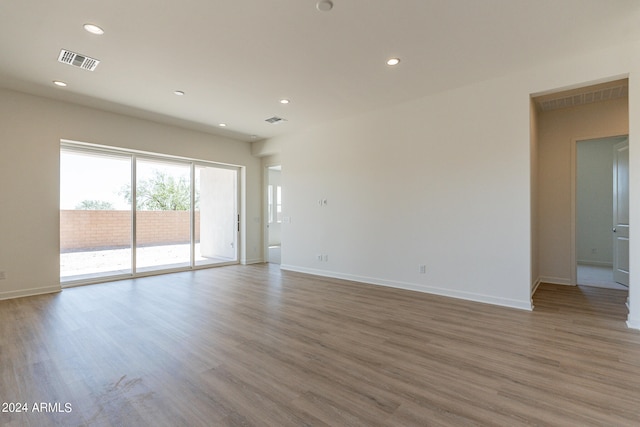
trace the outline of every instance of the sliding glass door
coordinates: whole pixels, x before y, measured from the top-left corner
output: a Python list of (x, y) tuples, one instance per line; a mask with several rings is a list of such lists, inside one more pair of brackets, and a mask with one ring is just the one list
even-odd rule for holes
[(188, 164), (137, 158), (136, 166), (136, 271), (141, 272), (190, 266), (191, 255), (191, 185), (190, 172), (191, 166)]
[(155, 155), (144, 155), (88, 146), (65, 143), (61, 150), (61, 282), (88, 281), (111, 276), (146, 274), (161, 271), (171, 271), (238, 262), (239, 211), (238, 206), (238, 168)]
[(61, 188), (60, 209), (60, 273), (62, 281), (92, 279), (109, 276), (132, 274), (132, 214), (130, 201), (120, 196), (122, 189), (131, 186), (131, 171), (132, 159), (130, 155), (120, 155), (78, 150), (62, 149), (60, 156), (60, 182)]
[(231, 169), (198, 165), (195, 168), (195, 192), (196, 196), (195, 211), (195, 265), (206, 265), (233, 262), (237, 261), (238, 257), (237, 245), (238, 231), (237, 187), (238, 177), (237, 169)]

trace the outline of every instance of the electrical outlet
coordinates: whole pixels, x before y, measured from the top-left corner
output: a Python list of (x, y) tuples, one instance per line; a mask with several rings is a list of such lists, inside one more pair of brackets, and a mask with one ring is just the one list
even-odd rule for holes
[(318, 254), (317, 256), (317, 260), (319, 261), (323, 261), (323, 256), (322, 254)]
[(323, 260), (324, 262), (328, 262), (328, 255), (326, 254), (323, 255)]
[(0, 271), (0, 280), (2, 280), (6, 279), (6, 275), (5, 271)]
[(420, 265), (419, 268), (419, 273), (422, 274), (426, 274), (426, 265)]

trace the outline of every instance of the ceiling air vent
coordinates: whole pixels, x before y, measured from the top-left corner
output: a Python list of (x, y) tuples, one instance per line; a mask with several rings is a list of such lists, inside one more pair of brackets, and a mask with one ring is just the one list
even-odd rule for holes
[(271, 124), (274, 124), (279, 123), (283, 121), (286, 121), (286, 119), (276, 116), (274, 116), (267, 119), (265, 119), (265, 121)]
[(94, 71), (100, 62), (99, 60), (90, 57), (66, 50), (62, 49), (59, 55), (58, 60), (60, 62), (87, 70)]

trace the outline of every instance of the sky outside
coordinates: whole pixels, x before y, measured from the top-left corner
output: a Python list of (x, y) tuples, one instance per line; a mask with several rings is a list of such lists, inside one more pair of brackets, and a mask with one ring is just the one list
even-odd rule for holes
[[(123, 194), (118, 194), (130, 183), (131, 171), (131, 159), (126, 157), (99, 155), (62, 150), (60, 160), (60, 183), (61, 187), (60, 204), (60, 210), (74, 210), (83, 200), (91, 200), (108, 202), (117, 210), (129, 210), (130, 206)], [(181, 176), (189, 177), (189, 166), (144, 160), (138, 160), (137, 176), (138, 182), (152, 177), (155, 169), (160, 169), (164, 172), (177, 178)]]

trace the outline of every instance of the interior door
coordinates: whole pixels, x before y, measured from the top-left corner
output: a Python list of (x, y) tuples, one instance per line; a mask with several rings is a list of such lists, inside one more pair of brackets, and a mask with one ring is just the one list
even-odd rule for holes
[(614, 146), (613, 187), (613, 215), (614, 221), (612, 230), (613, 232), (613, 261), (614, 265), (613, 272), (615, 281), (629, 287), (629, 173), (629, 154), (628, 139)]

